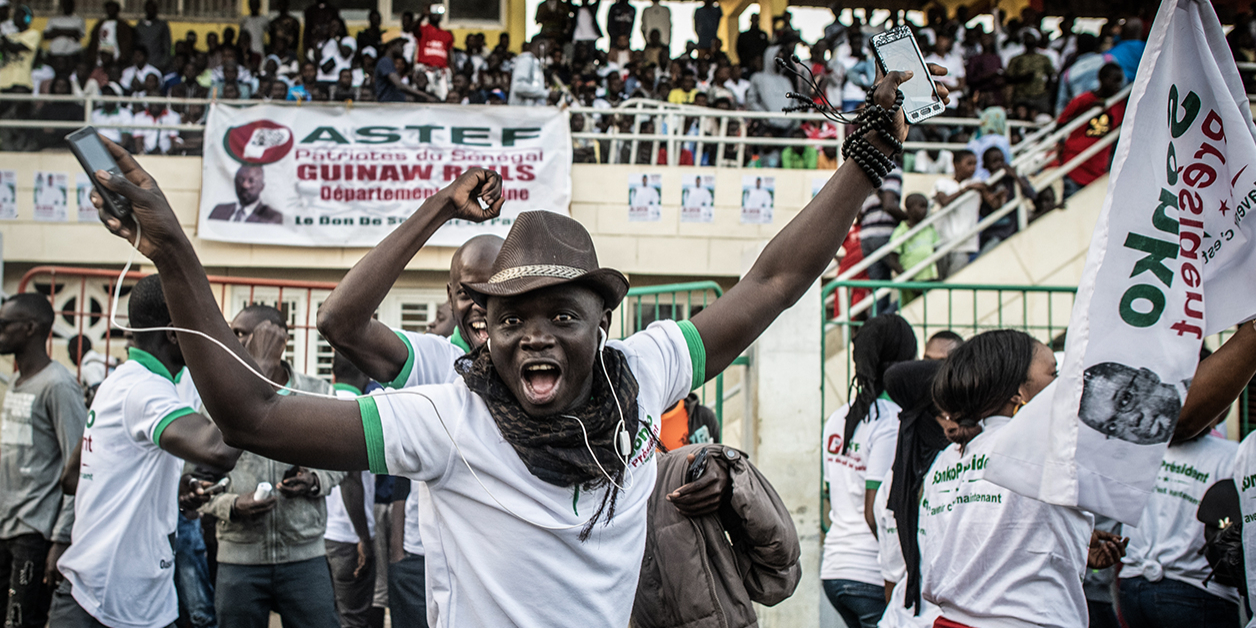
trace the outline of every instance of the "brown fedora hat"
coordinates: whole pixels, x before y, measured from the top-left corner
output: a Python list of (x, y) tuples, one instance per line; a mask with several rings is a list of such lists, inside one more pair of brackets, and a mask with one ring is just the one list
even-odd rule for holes
[(591, 236), (581, 224), (572, 218), (550, 211), (530, 211), (520, 213), (513, 224), (494, 263), (489, 281), (462, 284), (476, 303), (485, 306), (488, 296), (514, 296), (542, 288), (567, 283), (578, 283), (591, 288), (602, 296), (608, 309), (615, 309), (627, 293), (629, 286), (627, 278), (617, 270), (600, 267)]

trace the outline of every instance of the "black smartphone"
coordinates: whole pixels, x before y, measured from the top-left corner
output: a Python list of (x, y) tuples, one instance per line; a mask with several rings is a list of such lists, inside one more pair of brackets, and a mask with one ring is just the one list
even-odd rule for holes
[(103, 200), (105, 209), (116, 218), (124, 221), (130, 219), (132, 207), (129, 200), (107, 189), (97, 181), (94, 173), (99, 170), (104, 170), (112, 176), (123, 176), (115, 160), (103, 143), (94, 127), (88, 125), (66, 136), (71, 150), (85, 171)]
[(914, 36), (908, 26), (901, 26), (870, 37), (870, 43), (883, 71), (887, 73), (893, 71), (913, 71), (913, 77), (898, 87), (905, 97), (902, 107), (907, 123), (914, 124), (943, 113), (945, 106), (939, 94)]
[(686, 483), (691, 483), (700, 478), (703, 474), (707, 465), (708, 448), (703, 448), (695, 455), (694, 459), (690, 464), (686, 472)]

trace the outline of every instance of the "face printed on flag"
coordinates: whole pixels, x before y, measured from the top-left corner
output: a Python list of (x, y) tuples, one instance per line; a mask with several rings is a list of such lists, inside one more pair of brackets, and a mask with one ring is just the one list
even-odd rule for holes
[(1163, 443), (1169, 440), (1181, 408), (1181, 402), (1175, 387), (1163, 383), (1155, 373), (1145, 368), (1138, 369), (1113, 362), (1106, 362), (1089, 368), (1085, 371), (1083, 392), (1079, 412), (1081, 421), (1107, 436), (1142, 445)]

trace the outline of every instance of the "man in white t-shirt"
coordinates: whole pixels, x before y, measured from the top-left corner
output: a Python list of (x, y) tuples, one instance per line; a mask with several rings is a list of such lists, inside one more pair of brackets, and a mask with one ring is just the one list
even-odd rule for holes
[(49, 55), (55, 58), (72, 58), (78, 55), (82, 50), (81, 42), (87, 32), (85, 22), (82, 17), (75, 14), (75, 0), (61, 0), (62, 15), (49, 17), (44, 30), (44, 37), (49, 43)]
[[(725, 369), (781, 312), (799, 298), (831, 262), (872, 183), (857, 165), (849, 161), (771, 243), (735, 289), (685, 322), (660, 321), (620, 342), (605, 340), (613, 312), (627, 292), (627, 279), (615, 270), (599, 267), (590, 234), (574, 220), (552, 211), (523, 212), (515, 220), (487, 281), (462, 285), (486, 309), (488, 341), (458, 363), (462, 381), (374, 395), (352, 402), (280, 396), (226, 353), (201, 342), (188, 357), (205, 404), (227, 437), (251, 450), (290, 461), (402, 475), (428, 484), (432, 499), (433, 528), (441, 540), (426, 551), (430, 591), (429, 619), (434, 625), (619, 626), (628, 623), (644, 549), (646, 504), (656, 477), (653, 454), (659, 416), (694, 388)], [(125, 177), (101, 177), (104, 186), (130, 199), (143, 234), (137, 246), (166, 275), (186, 278), (167, 286), (175, 323), (229, 343), (233, 332), (219, 317), (204, 315), (218, 309), (194, 250), (153, 179), (121, 148), (107, 143)], [(450, 219), (482, 221), (498, 216), (505, 199), (500, 175), (475, 167), (415, 210), (423, 240)], [(878, 88), (876, 102), (888, 108), (903, 76), (893, 72)], [(105, 226), (121, 237), (132, 236), (132, 226), (106, 216)], [(897, 138), (907, 135), (901, 113), (891, 130)]]
[(1204, 554), (1204, 525), (1195, 517), (1204, 494), (1216, 482), (1232, 477), (1233, 463), (1238, 444), (1206, 433), (1188, 441), (1171, 443), (1166, 452), (1145, 509), (1136, 527), (1128, 528), (1129, 542), (1120, 576), (1120, 611), (1130, 628), (1159, 624), (1174, 625), (1238, 626), (1238, 590), (1209, 581), (1212, 571)]
[[(945, 256), (938, 260), (938, 271), (942, 279), (952, 276), (969, 263), (979, 251), (979, 233), (975, 231), (966, 238), (964, 233), (978, 225), (982, 197), (977, 192), (934, 223), (943, 244), (962, 238), (961, 242)], [(951, 177), (940, 177), (935, 182), (931, 196), (934, 203), (931, 211), (936, 213), (970, 190), (984, 191), (985, 184), (972, 179), (976, 170), (977, 158), (971, 151), (959, 150), (954, 153), (953, 159), (955, 174)]]
[(649, 184), (648, 175), (642, 175), (641, 184), (632, 188), (631, 194), (630, 207), (642, 207), (655, 206), (660, 204), (660, 197), (657, 189)]
[(750, 209), (765, 209), (773, 207), (772, 192), (762, 187), (762, 177), (756, 177), (755, 182), (755, 187), (745, 191), (744, 195), (743, 206)]
[(710, 207), (713, 203), (713, 199), (710, 190), (702, 185), (701, 176), (695, 178), (693, 187), (686, 189), (685, 199), (681, 206), (685, 207)]
[(182, 144), (177, 130), (159, 127), (166, 127), (181, 124), (181, 118), (179, 114), (169, 109), (161, 102), (150, 102), (146, 108), (133, 115), (132, 120), (136, 127), (131, 129), (134, 152), (141, 154), (167, 154), (173, 146)]
[[(178, 486), (185, 461), (222, 471), (231, 470), (241, 452), (224, 444), (220, 430), (192, 408), (199, 404), (191, 386), (179, 387), (172, 373), (183, 375), (183, 345), (172, 331), (135, 332), (128, 360), (101, 384), (89, 412), (82, 441), (72, 542), (57, 564), (65, 579), (55, 593), (49, 621), (51, 626), (164, 626), (173, 623), (179, 614), (174, 578), (174, 556), (170, 538), (175, 533), (178, 514)], [(169, 326), (170, 319), (159, 277), (152, 274), (134, 285), (129, 297), (129, 324), (138, 328)]]
[[(92, 111), (92, 123), (98, 127), (98, 133), (116, 143), (130, 145), (131, 137), (129, 128), (100, 128), (101, 125), (126, 125), (133, 122), (133, 114), (129, 108), (119, 106), (118, 102), (111, 102), (105, 101), (97, 108)], [(113, 87), (107, 85), (101, 88), (101, 96), (118, 96)]]
[[(375, 589), (375, 560), (386, 560), (374, 555), (372, 540), (375, 534), (373, 499), (368, 501), (366, 487), (374, 488), (374, 477), (368, 470), (357, 473), (349, 473), (326, 497), (327, 518), (324, 539), (340, 623), (343, 628), (365, 628), (370, 625), (370, 616)], [(334, 357), (332, 371), (336, 382), (333, 386), (336, 397), (354, 399), (362, 395), (370, 380), (338, 351)]]
[(965, 87), (966, 70), (963, 56), (959, 51), (954, 49), (954, 38), (948, 33), (938, 34), (934, 50), (925, 58), (925, 62), (940, 65), (948, 70), (947, 75), (936, 80), (947, 86), (952, 95), (951, 102), (946, 106), (950, 110), (955, 110)]
[(146, 76), (155, 74), (160, 82), (162, 75), (160, 70), (148, 63), (148, 51), (142, 46), (136, 45), (132, 53), (132, 64), (123, 69), (119, 83), (124, 89), (133, 93), (145, 91)]

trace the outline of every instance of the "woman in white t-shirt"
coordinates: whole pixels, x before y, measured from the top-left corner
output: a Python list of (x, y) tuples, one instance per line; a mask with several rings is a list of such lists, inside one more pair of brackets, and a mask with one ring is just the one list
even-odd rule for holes
[(820, 577), (827, 597), (849, 628), (871, 628), (876, 626), (887, 607), (871, 504), (882, 481), (893, 463), (898, 426), (899, 407), (884, 394), (884, 374), (893, 363), (914, 359), (918, 345), (913, 330), (903, 318), (893, 313), (872, 318), (860, 329), (853, 342), (856, 392), (851, 402), (833, 414), (824, 426), (824, 478), (828, 485), (831, 524), (825, 538)]
[[(942, 615), (934, 625), (946, 628), (993, 626), (1075, 628), (1089, 623), (1082, 581), (1092, 537), (1093, 516), (1076, 509), (1048, 504), (1020, 495), (984, 480), (984, 470), (995, 436), (1010, 420), (1012, 415), (1056, 378), (1056, 361), (1050, 349), (1021, 331), (999, 330), (979, 334), (951, 353), (934, 380), (933, 397), (940, 411), (960, 426), (947, 434), (954, 444), (940, 453), (925, 478), (920, 515), (923, 599), (941, 607)], [(1104, 553), (1104, 561), (1094, 560), (1094, 568), (1116, 562), (1119, 549), (1105, 545), (1093, 553)]]

